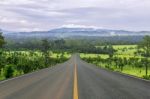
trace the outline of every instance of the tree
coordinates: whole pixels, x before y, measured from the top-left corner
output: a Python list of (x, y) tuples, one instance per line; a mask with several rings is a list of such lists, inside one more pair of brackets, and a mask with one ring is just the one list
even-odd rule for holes
[(0, 48), (2, 48), (5, 43), (4, 36), (3, 38), (1, 31), (0, 34)]
[(47, 39), (43, 39), (45, 40), (42, 40), (42, 50), (45, 60), (45, 66), (49, 65), (48, 64), (49, 55), (49, 51), (48, 51), (50, 47), (50, 45)]
[(123, 59), (121, 58), (119, 58), (118, 63), (119, 61), (118, 65), (121, 71), (123, 71), (124, 63), (123, 64)]
[(115, 51), (112, 45), (110, 45), (109, 44), (108, 49), (109, 58), (112, 58), (113, 56)]
[(2, 58), (3, 51), (1, 50), (3, 46), (5, 43), (4, 36), (3, 38), (1, 31), (0, 34), (0, 71), (1, 73), (1, 69), (3, 66), (2, 67), (3, 56)]
[(112, 64), (112, 59), (114, 55), (115, 50), (114, 50), (112, 45), (108, 45), (107, 49), (108, 51), (109, 58), (108, 59), (108, 66), (110, 69), (111, 62)]
[(13, 66), (14, 68), (14, 65), (10, 65), (12, 64), (8, 65), (5, 67), (5, 76), (6, 78), (10, 78), (13, 77), (14, 70)]
[(145, 57), (145, 68), (146, 76), (148, 76), (148, 66), (149, 60), (148, 59), (150, 56), (150, 36), (145, 36), (138, 46), (139, 49), (140, 47), (141, 51), (139, 52), (143, 53), (141, 55)]

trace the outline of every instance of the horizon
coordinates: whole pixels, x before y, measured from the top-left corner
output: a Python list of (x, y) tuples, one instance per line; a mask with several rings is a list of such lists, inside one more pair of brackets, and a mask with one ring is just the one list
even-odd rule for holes
[(6, 32), (44, 32), (51, 31), (57, 29), (64, 29), (62, 28), (71, 29), (79, 29), (77, 28), (81, 29), (79, 28), (83, 29), (87, 29), (100, 30), (110, 30), (119, 31), (123, 31), (136, 32), (141, 32), (145, 31), (150, 32), (150, 30), (131, 30), (117, 29), (112, 29), (108, 28), (96, 27), (93, 26), (89, 27), (90, 26), (86, 27), (81, 27), (83, 26), (79, 27), (66, 27), (68, 26), (64, 27), (66, 26), (60, 26), (62, 27), (58, 27), (49, 29), (45, 30), (47, 29), (43, 30), (7, 30), (0, 28), (0, 31), (5, 33)]

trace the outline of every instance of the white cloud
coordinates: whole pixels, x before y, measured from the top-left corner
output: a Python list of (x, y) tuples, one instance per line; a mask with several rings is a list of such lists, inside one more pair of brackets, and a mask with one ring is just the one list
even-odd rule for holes
[(13, 5), (26, 4), (30, 4), (35, 2), (31, 0), (16, 0), (18, 1), (14, 0), (1, 0), (0, 3), (2, 5)]
[(12, 19), (4, 17), (0, 17), (0, 23), (4, 23), (7, 24), (11, 23), (15, 24), (28, 25), (33, 25), (35, 23), (29, 22), (26, 20), (24, 20)]
[[(19, 31), (30, 32), (31, 30), (30, 28), (19, 28), (18, 32)], [(32, 27), (32, 31), (43, 31), (43, 29), (39, 28), (33, 28)]]
[(98, 29), (103, 27), (91, 26), (85, 25), (73, 24), (67, 24), (60, 26), (63, 28), (89, 28)]

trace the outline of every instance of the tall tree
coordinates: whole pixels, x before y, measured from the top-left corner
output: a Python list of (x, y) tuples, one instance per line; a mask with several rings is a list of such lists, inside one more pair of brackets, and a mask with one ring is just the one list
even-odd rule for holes
[(49, 65), (48, 64), (49, 54), (50, 45), (47, 39), (43, 39), (42, 42), (42, 50), (45, 60), (45, 66)]
[(2, 32), (0, 32), (0, 48), (2, 48), (5, 43), (4, 37), (2, 36)]
[(3, 67), (2, 62), (3, 59), (2, 54), (3, 53), (2, 48), (5, 43), (4, 37), (2, 36), (2, 32), (0, 32), (0, 72), (2, 67)]
[(149, 62), (148, 58), (150, 57), (150, 36), (145, 36), (138, 46), (141, 50), (142, 51), (139, 51), (143, 53), (141, 55), (145, 57), (145, 65), (146, 69), (145, 67), (146, 75), (147, 77), (148, 73), (148, 70)]
[(108, 49), (109, 58), (112, 58), (115, 52), (115, 51), (112, 45), (110, 45), (109, 44)]
[(5, 76), (6, 78), (10, 78), (13, 77), (14, 68), (13, 67), (15, 66), (10, 65), (6, 66), (5, 70), (6, 68), (5, 72)]

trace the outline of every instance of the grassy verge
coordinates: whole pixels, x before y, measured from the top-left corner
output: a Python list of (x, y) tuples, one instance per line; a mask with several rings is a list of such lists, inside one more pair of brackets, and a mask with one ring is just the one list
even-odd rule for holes
[(45, 60), (44, 54), (43, 56), (42, 52), (38, 51), (4, 51), (0, 56), (0, 80), (5, 80), (5, 79), (14, 77), (28, 73), (41, 69), (56, 65), (57, 63), (61, 63), (69, 59), (71, 55), (72, 54), (70, 54), (66, 52), (60, 53), (55, 53), (51, 52), (47, 53), (49, 54), (47, 58)]
[[(96, 65), (100, 67), (109, 69), (115, 71), (121, 72), (127, 74), (135, 76), (146, 79), (150, 79), (150, 68), (149, 66), (148, 72), (148, 76), (144, 76), (146, 75), (145, 65), (142, 62), (143, 57), (133, 54), (136, 52), (136, 45), (114, 45), (113, 47), (115, 48), (116, 52), (114, 55), (113, 59), (110, 60), (108, 55), (106, 54), (89, 54), (81, 53), (80, 56), (82, 59), (88, 62)], [(149, 63), (148, 66), (150, 65)]]

